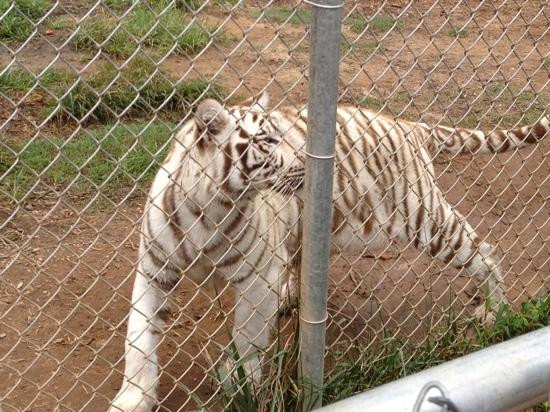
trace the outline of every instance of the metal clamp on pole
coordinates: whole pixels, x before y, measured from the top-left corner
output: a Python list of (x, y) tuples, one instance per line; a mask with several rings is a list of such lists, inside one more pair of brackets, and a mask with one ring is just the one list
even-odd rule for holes
[(304, 319), (301, 315), (300, 317), (300, 321), (303, 322), (310, 324), (321, 324), (326, 322), (328, 318), (328, 314), (329, 313), (325, 314), (324, 318), (319, 320), (313, 321), (306, 319)]
[(335, 157), (335, 153), (327, 155), (321, 155), (313, 154), (305, 150), (302, 150), (303, 153), (308, 157), (314, 158), (317, 159), (334, 159)]
[(322, 397), (327, 309), (327, 295), (332, 209), (333, 168), (335, 155), (336, 111), (337, 106), (341, 27), (341, 0), (304, 0), (314, 6), (310, 37), (309, 96), (308, 115), (308, 135), (307, 146), (304, 152), (306, 156), (306, 165), (304, 207), (304, 216), (300, 294), (300, 371), (304, 387), (304, 401), (301, 410), (306, 411), (321, 406)]
[(344, 5), (344, 3), (336, 4), (337, 5), (323, 4), (317, 3), (310, 0), (302, 0), (306, 3), (318, 8), (327, 9), (338, 9), (343, 7)]

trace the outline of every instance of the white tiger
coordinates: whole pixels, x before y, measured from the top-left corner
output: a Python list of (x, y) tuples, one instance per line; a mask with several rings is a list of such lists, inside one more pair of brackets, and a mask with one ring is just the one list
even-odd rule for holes
[[(112, 404), (110, 411), (149, 411), (156, 404), (158, 379), (157, 348), (168, 311), (168, 301), (183, 275), (202, 285), (211, 276), (221, 277), (233, 285), (238, 301), (235, 312), (233, 339), (241, 357), (247, 356), (245, 368), (255, 382), (261, 379), (260, 355), (252, 355), (266, 346), (285, 291), (294, 290), (287, 268), (299, 248), (300, 232), (300, 206), (299, 191), (303, 183), (304, 169), (302, 150), (306, 137), (307, 111), (288, 107), (267, 112), (268, 97), (264, 94), (255, 104), (224, 109), (218, 101), (207, 99), (200, 104), (193, 118), (183, 125), (152, 185), (143, 220), (139, 255), (125, 346), (125, 369), (123, 385)], [(543, 118), (533, 126), (507, 131), (483, 132), (390, 119), (363, 109), (340, 106), (337, 118), (336, 167), (334, 178), (333, 244), (352, 253), (363, 253), (366, 246), (390, 238), (402, 239), (457, 268), (464, 268), (486, 286), (492, 310), (506, 300), (500, 285), (501, 277), (490, 245), (481, 241), (466, 220), (445, 200), (434, 179), (432, 160), (436, 152), (463, 153), (499, 152), (540, 141), (549, 134), (549, 119)], [(486, 308), (482, 304), (476, 312), (482, 316)]]

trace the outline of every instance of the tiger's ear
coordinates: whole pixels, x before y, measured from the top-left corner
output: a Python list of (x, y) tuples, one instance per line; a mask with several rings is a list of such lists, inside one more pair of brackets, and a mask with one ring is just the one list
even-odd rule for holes
[(229, 114), (225, 108), (217, 101), (213, 99), (207, 99), (200, 103), (195, 113), (195, 117), (196, 123), (200, 130), (206, 130), (211, 134), (216, 134), (222, 131), (227, 125), (229, 121)]
[(255, 109), (262, 111), (268, 111), (269, 107), (270, 96), (269, 95), (267, 91), (264, 91), (256, 102), (254, 106)]

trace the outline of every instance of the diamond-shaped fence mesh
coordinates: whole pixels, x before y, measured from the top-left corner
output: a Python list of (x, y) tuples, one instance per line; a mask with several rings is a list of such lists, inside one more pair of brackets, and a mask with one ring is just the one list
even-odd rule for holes
[[(246, 146), (227, 146), (231, 137), (219, 138), (218, 106), (204, 107), (204, 118), (212, 121), (200, 129), (192, 114), (207, 96), (228, 107), (270, 92), (269, 119), (258, 106), (227, 114), (252, 143), (266, 134), (245, 129), (247, 118), (264, 119), (268, 129), (282, 131), (282, 115), (289, 123), (277, 142), (265, 141), (263, 162), (278, 160), (270, 153), (287, 145), (299, 154), (307, 120), (299, 111), (307, 108), (310, 5), (285, 1), (181, 0), (108, 0), (98, 1), (0, 0), (0, 391), (0, 407), (4, 412), (30, 410), (105, 411), (122, 386), (125, 354), (136, 362), (131, 377), (139, 394), (146, 393), (142, 407), (157, 403), (165, 411), (208, 409), (266, 410), (278, 395), (291, 411), (301, 392), (296, 382), (296, 310), (278, 301), (299, 271), (301, 223), (299, 182), (303, 158), (296, 154), (291, 182), (238, 192), (234, 185), (258, 176), (253, 169), (236, 170), (259, 153)], [(421, 150), (387, 146), (396, 130), (378, 125), (385, 118), (494, 132), (535, 124), (550, 111), (550, 7), (544, 1), (390, 1), (346, 1), (343, 10), (339, 100), (349, 114), (368, 109), (371, 117), (339, 115), (337, 141), (343, 141), (336, 156), (335, 205), (333, 216), (334, 246), (330, 266), (325, 375), (329, 385), (343, 372), (374, 377), (361, 387), (373, 386), (383, 368), (375, 367), (383, 357), (399, 373), (419, 368), (444, 340), (469, 335), (465, 321), (484, 300), (482, 282), (459, 265), (426, 246), (398, 222), (419, 219), (420, 209), (437, 220), (441, 211), (405, 200), (409, 192), (427, 202), (440, 195), (472, 226), (466, 238), (494, 245), (493, 262), (500, 267), (503, 293), (512, 308), (550, 292), (550, 139), (499, 153), (448, 154), (435, 150), (429, 167), (400, 170), (412, 174), (406, 181), (378, 166), (378, 173), (368, 168), (380, 160), (388, 167), (422, 156)], [(144, 273), (133, 297), (136, 327), (125, 345), (136, 267)], [(429, 175), (440, 191), (417, 193), (415, 183)], [(260, 373), (249, 370), (256, 359), (245, 340), (265, 352)], [(407, 217), (390, 213), (387, 203), (410, 205)], [(457, 227), (446, 223), (438, 234), (451, 243)], [(360, 179), (368, 173), (375, 181), (362, 192)], [(376, 248), (366, 237), (389, 237)], [(371, 159), (362, 139), (372, 141)], [(361, 225), (345, 223), (360, 215)], [(251, 371), (254, 381), (239, 378)], [(329, 390), (327, 401), (337, 397)]]

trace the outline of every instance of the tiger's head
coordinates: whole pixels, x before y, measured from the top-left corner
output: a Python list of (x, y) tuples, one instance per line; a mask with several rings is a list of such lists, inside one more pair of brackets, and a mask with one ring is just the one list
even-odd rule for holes
[(250, 190), (260, 190), (273, 189), (280, 192), (289, 192), (302, 186), (304, 173), (304, 163), (300, 153), (304, 141), (281, 128), (276, 116), (268, 112), (267, 107), (270, 98), (264, 93), (259, 100), (246, 106), (241, 106), (225, 109), (219, 101), (207, 99), (200, 103), (195, 114), (195, 122), (199, 133), (197, 147), (213, 158), (211, 163), (216, 169), (218, 173), (210, 173), (221, 189), (227, 194), (235, 194), (240, 195)]

